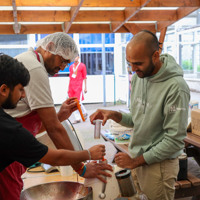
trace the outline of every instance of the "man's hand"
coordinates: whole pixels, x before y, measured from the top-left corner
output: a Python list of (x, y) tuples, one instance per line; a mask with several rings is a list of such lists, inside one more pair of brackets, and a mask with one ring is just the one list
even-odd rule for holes
[(108, 119), (111, 119), (118, 123), (120, 122), (122, 118), (122, 114), (119, 112), (111, 110), (98, 109), (97, 111), (93, 113), (90, 117), (90, 121), (93, 125), (93, 121), (97, 119), (103, 120), (102, 123), (103, 127), (105, 125)]
[(110, 174), (104, 170), (106, 170), (113, 171), (112, 166), (105, 163), (96, 163), (96, 161), (92, 161), (92, 162), (86, 164), (86, 174), (85, 172), (84, 178), (97, 178), (103, 182), (106, 183), (105, 177), (104, 179), (103, 176), (110, 177), (111, 177), (111, 174)]
[(69, 118), (74, 111), (77, 110), (77, 103), (73, 100), (77, 98), (71, 97), (73, 98), (68, 98), (67, 100), (63, 102), (58, 113), (57, 114), (59, 121), (61, 122)]
[(91, 155), (91, 160), (98, 160), (103, 159), (103, 158), (105, 154), (105, 145), (99, 145), (101, 144), (97, 145), (96, 145), (90, 148), (89, 151)]
[(102, 125), (104, 126), (107, 121), (109, 118), (110, 112), (112, 112), (108, 110), (98, 109), (97, 111), (90, 116), (90, 120), (93, 125), (93, 121), (97, 119), (103, 120)]
[(122, 168), (125, 168), (134, 169), (145, 164), (146, 164), (146, 163), (143, 156), (142, 155), (136, 158), (132, 158), (126, 153), (119, 152), (121, 153), (117, 153), (115, 156), (115, 161), (118, 166)]

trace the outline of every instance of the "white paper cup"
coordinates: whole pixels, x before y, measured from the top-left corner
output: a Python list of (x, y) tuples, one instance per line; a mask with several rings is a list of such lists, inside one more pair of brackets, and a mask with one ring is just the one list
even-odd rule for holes
[(72, 176), (73, 174), (73, 168), (70, 166), (60, 166), (60, 172), (61, 176)]
[(94, 133), (94, 139), (99, 139), (100, 138), (101, 128), (102, 120), (94, 120), (93, 123), (95, 124)]

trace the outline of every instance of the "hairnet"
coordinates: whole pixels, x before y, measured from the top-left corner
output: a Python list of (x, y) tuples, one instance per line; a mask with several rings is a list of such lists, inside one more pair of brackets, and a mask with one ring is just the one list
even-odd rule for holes
[(58, 32), (51, 34), (42, 39), (37, 42), (36, 47), (40, 47), (40, 46), (45, 50), (55, 55), (59, 55), (63, 57), (64, 59), (69, 60), (72, 62), (78, 54), (78, 50), (76, 44), (72, 38), (67, 34), (63, 32)]

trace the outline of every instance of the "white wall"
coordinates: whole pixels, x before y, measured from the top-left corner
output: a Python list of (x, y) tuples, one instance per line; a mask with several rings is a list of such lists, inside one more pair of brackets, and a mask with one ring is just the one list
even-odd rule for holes
[[(85, 99), (82, 103), (99, 103), (103, 102), (103, 76), (101, 75), (88, 75), (87, 78), (87, 88), (88, 92), (84, 95)], [(60, 104), (65, 101), (68, 95), (67, 94), (68, 89), (69, 77), (50, 77), (50, 83), (54, 104)], [(117, 76), (115, 79), (116, 86), (115, 87), (116, 88), (115, 93), (116, 97), (116, 101), (119, 100), (127, 101), (128, 81), (127, 76)], [(114, 102), (114, 79), (114, 75), (106, 75), (106, 102)]]

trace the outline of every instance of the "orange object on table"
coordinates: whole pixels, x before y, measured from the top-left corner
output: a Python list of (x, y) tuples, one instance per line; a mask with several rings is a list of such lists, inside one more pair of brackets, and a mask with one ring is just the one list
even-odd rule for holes
[(77, 107), (81, 116), (82, 120), (85, 121), (85, 119), (82, 112), (81, 107), (80, 103), (79, 105), (79, 100), (77, 99), (75, 99), (73, 100), (77, 102)]

